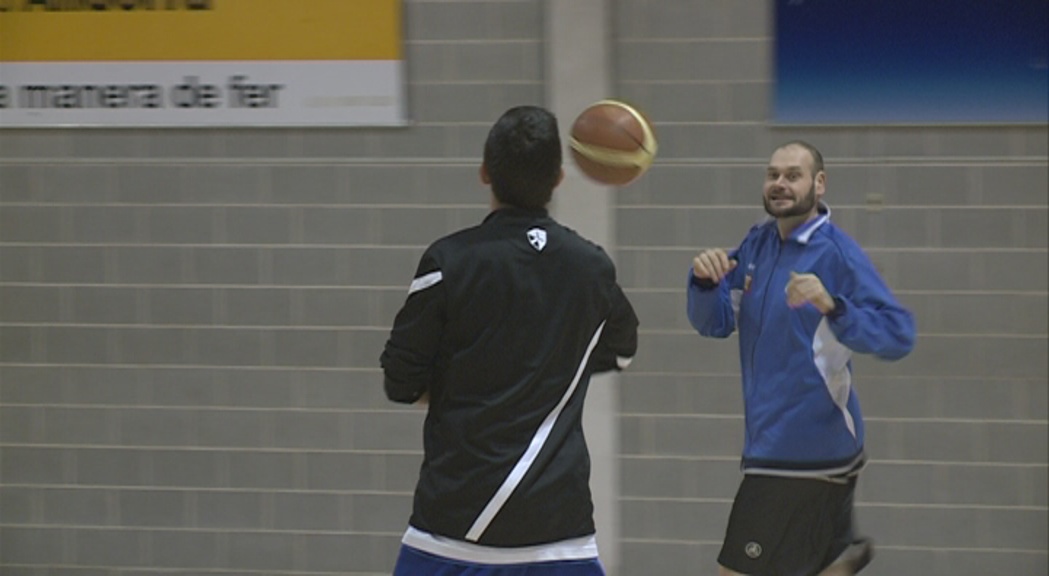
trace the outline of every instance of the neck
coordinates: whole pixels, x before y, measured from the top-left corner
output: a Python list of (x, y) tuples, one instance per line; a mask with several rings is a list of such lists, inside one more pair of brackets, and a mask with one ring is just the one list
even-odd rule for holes
[(818, 209), (814, 209), (811, 213), (801, 215), (777, 218), (776, 221), (781, 240), (787, 239), (793, 231), (803, 224), (812, 220), (818, 217), (819, 213)]

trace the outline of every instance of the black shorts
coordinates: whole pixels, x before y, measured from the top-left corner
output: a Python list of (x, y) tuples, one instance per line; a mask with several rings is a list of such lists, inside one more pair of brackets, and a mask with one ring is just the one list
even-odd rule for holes
[(728, 569), (751, 576), (814, 576), (833, 562), (853, 542), (853, 498), (857, 477), (831, 480), (748, 475), (743, 480), (736, 495), (718, 562)]

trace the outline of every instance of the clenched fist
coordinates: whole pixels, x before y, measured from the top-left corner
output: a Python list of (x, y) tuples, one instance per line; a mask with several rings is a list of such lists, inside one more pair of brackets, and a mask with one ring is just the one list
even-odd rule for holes
[(797, 308), (809, 302), (823, 314), (826, 315), (833, 311), (836, 306), (832, 296), (828, 293), (820, 280), (815, 274), (791, 272), (791, 278), (786, 287), (786, 293), (789, 307)]
[(737, 261), (733, 259), (729, 259), (727, 254), (724, 250), (718, 249), (709, 249), (701, 251), (694, 259), (693, 264), (693, 274), (696, 278), (701, 279), (709, 280), (715, 283), (720, 282), (730, 271), (736, 267)]

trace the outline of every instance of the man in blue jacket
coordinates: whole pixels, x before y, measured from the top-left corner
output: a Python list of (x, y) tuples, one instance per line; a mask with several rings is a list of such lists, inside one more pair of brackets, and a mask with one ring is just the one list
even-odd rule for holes
[(763, 197), (769, 220), (753, 227), (736, 250), (705, 249), (695, 257), (688, 281), (687, 310), (690, 323), (703, 336), (725, 338), (738, 329), (745, 412), (745, 437), (742, 462), (744, 476), (733, 504), (719, 561), (721, 576), (833, 576), (854, 574), (867, 564), (872, 552), (869, 540), (854, 537), (852, 510), (856, 478), (865, 461), (863, 420), (852, 382), (850, 358), (854, 351), (896, 361), (914, 348), (915, 328), (912, 316), (897, 301), (858, 244), (830, 222), (830, 210), (822, 201), (827, 181), (820, 152), (806, 142), (793, 141), (775, 150), (767, 169)]

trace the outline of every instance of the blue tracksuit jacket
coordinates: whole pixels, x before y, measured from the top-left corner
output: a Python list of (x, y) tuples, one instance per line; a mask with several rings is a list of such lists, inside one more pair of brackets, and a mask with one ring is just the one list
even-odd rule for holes
[[(781, 240), (774, 219), (753, 227), (738, 249), (729, 255), (739, 263), (717, 286), (697, 279), (689, 272), (687, 311), (692, 326), (703, 336), (725, 338), (738, 329), (745, 410), (746, 433), (742, 465), (745, 472), (795, 476), (830, 476), (847, 474), (859, 469), (864, 461), (864, 427), (859, 403), (852, 386), (850, 357), (853, 352), (872, 354), (883, 359), (896, 360), (912, 351), (916, 331), (911, 314), (898, 303), (858, 244), (830, 222), (830, 212), (822, 205), (819, 216), (796, 229), (786, 241)], [(837, 304), (832, 316), (825, 317), (811, 304), (791, 309), (784, 293), (792, 272), (816, 274)]]

